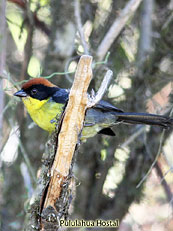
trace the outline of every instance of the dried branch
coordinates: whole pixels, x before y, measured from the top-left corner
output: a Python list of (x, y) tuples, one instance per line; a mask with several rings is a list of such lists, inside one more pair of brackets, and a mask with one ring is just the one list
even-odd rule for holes
[[(39, 183), (32, 197), (30, 204), (30, 212), (31, 218), (27, 215), (26, 229), (29, 231), (35, 229), (48, 230), (53, 229), (57, 230), (59, 226), (59, 219), (63, 217), (66, 218), (68, 214), (68, 211), (72, 195), (73, 183), (72, 177), (73, 157), (79, 143), (78, 137), (81, 133), (86, 109), (88, 108), (89, 100), (87, 93), (87, 89), (92, 76), (91, 68), (92, 56), (82, 56), (78, 65), (73, 86), (70, 93), (68, 104), (62, 117), (61, 123), (59, 127), (57, 147), (58, 148), (54, 153), (54, 149), (55, 141), (51, 140), (48, 145), (48, 149), (42, 158), (43, 164), (41, 172), (41, 176), (38, 181)], [(96, 99), (92, 98), (92, 105), (96, 104), (98, 99), (99, 101), (104, 93), (112, 75), (112, 71), (107, 71), (104, 81), (96, 96)], [(52, 166), (52, 158), (54, 160)], [(55, 158), (53, 157), (56, 152)], [(48, 154), (46, 154), (48, 150)]]
[(121, 11), (119, 16), (114, 22), (105, 36), (102, 41), (97, 50), (96, 54), (99, 60), (102, 60), (108, 51), (112, 44), (120, 33), (128, 21), (133, 15), (139, 6), (142, 1), (143, 0), (129, 0), (129, 1), (123, 10)]
[(84, 49), (84, 52), (85, 54), (89, 54), (89, 50), (88, 45), (85, 39), (85, 37), (82, 25), (80, 13), (80, 4), (79, 0), (74, 0), (74, 12), (76, 21), (77, 27), (80, 37), (82, 45)]
[(87, 107), (90, 108), (88, 107), (92, 107), (98, 103), (102, 98), (105, 93), (112, 78), (113, 74), (114, 73), (110, 70), (109, 69), (106, 73), (106, 74), (98, 91), (96, 95), (95, 94), (93, 91), (89, 102)]
[[(86, 107), (88, 101), (87, 92), (88, 87), (92, 77), (92, 69), (91, 71), (92, 57), (90, 56), (82, 56), (79, 62), (75, 76), (74, 82), (69, 95), (69, 101), (64, 114), (64, 117), (58, 138), (58, 147), (53, 165), (51, 171), (52, 175), (44, 203), (43, 216), (46, 214), (46, 218), (50, 216), (48, 211), (55, 212), (55, 217), (57, 216), (57, 219), (61, 218), (64, 214), (57, 210), (57, 201), (61, 199), (60, 196), (61, 196), (63, 187), (67, 182), (72, 160), (78, 141), (78, 137), (81, 132), (83, 125)], [(42, 218), (42, 229), (45, 230), (45, 224)], [(67, 206), (64, 203), (60, 206)], [(56, 210), (59, 214), (56, 213)]]

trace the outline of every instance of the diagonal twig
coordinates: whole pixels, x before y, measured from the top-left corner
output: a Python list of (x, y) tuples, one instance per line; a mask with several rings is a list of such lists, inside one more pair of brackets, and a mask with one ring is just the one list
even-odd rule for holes
[(92, 107), (98, 103), (102, 98), (105, 93), (112, 78), (113, 74), (114, 73), (110, 70), (109, 69), (106, 73), (106, 74), (97, 93), (95, 94), (97, 95), (91, 96), (91, 97), (89, 101), (87, 106), (88, 108)]
[(147, 179), (153, 168), (157, 162), (161, 152), (164, 138), (165, 132), (165, 131), (164, 129), (161, 135), (159, 147), (157, 154), (148, 171), (145, 175), (137, 185), (136, 188), (139, 188), (146, 179)]
[(118, 36), (128, 21), (133, 15), (134, 13), (137, 9), (142, 1), (143, 0), (129, 0), (129, 1), (124, 8), (120, 13), (119, 17), (116, 19), (103, 39), (97, 50), (96, 54), (99, 60), (102, 60), (108, 51), (112, 44)]
[(167, 183), (164, 177), (161, 167), (159, 163), (159, 161), (157, 161), (155, 165), (155, 168), (157, 172), (157, 174), (160, 178), (161, 179), (161, 183), (163, 187), (167, 197), (168, 202), (169, 202), (173, 209), (173, 202), (172, 204), (173, 195), (171, 191), (170, 187)]

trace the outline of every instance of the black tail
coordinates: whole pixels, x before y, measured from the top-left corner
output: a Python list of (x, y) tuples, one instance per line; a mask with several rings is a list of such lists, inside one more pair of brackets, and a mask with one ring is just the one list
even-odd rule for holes
[(173, 118), (168, 117), (160, 115), (151, 114), (143, 113), (131, 113), (119, 112), (121, 113), (116, 113), (116, 115), (118, 118), (117, 122), (118, 121), (131, 124), (143, 124), (152, 125), (156, 125), (160, 126), (164, 128), (168, 128), (172, 126), (173, 124)]

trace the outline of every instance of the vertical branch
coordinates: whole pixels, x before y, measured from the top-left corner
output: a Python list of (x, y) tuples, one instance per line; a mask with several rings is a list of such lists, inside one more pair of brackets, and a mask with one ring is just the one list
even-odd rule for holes
[(80, 4), (79, 0), (75, 0), (74, 3), (74, 10), (75, 16), (77, 27), (81, 40), (82, 46), (83, 44), (84, 52), (85, 54), (89, 54), (89, 50), (87, 42), (86, 43), (84, 32), (82, 26), (80, 11)]
[[(32, 14), (28, 12), (30, 11), (28, 4), (25, 9), (26, 17), (26, 26), (25, 24), (27, 31), (27, 37), (24, 49), (24, 58), (22, 64), (20, 75), (20, 79), (19, 80), (21, 81), (27, 78), (28, 75), (27, 72), (28, 67), (30, 59), (31, 59), (33, 48), (32, 50), (33, 44), (33, 36), (34, 30), (33, 19), (30, 19), (31, 15)], [(21, 133), (21, 138), (20, 138), (22, 143), (24, 143), (26, 130), (26, 124), (22, 121), (24, 121), (24, 115), (23, 117), (24, 112), (23, 105), (19, 103), (17, 111), (18, 121)]]
[[(81, 132), (83, 125), (86, 107), (88, 102), (87, 94), (87, 90), (92, 77), (92, 69), (91, 71), (92, 57), (90, 56), (82, 56), (79, 62), (75, 76), (74, 82), (70, 92), (68, 104), (66, 108), (60, 132), (58, 136), (58, 147), (54, 161), (51, 171), (52, 176), (49, 185), (47, 192), (45, 196), (46, 198), (44, 202), (43, 209), (43, 216), (47, 221), (47, 217), (50, 217), (50, 213), (56, 215), (52, 217), (60, 218), (64, 215), (62, 211), (65, 211), (67, 204), (64, 197), (61, 205), (61, 211), (58, 210), (57, 206), (57, 202), (61, 200), (61, 195), (63, 190), (63, 186), (67, 184), (68, 177), (71, 166), (72, 159), (75, 152), (76, 146), (78, 142), (78, 136)], [(46, 224), (42, 218), (42, 230), (46, 230)]]
[(138, 54), (138, 62), (139, 70), (143, 65), (143, 64), (146, 60), (148, 56), (151, 52), (152, 38), (152, 22), (153, 4), (153, 0), (144, 0), (142, 5), (141, 18), (141, 29), (139, 45)]
[(31, 57), (32, 55), (32, 46), (33, 30), (34, 30), (33, 25), (29, 25), (27, 31), (27, 38), (24, 50), (24, 60), (22, 66), (22, 68), (20, 76), (20, 81), (24, 80), (26, 78), (28, 65)]
[[(0, 76), (2, 76), (5, 69), (6, 55), (6, 39), (5, 20), (6, 2), (5, 0), (2, 0), (0, 6)], [(3, 118), (3, 112), (2, 114), (4, 104), (4, 100), (3, 85), (3, 81), (4, 80), (0, 79), (0, 112), (0, 148), (1, 150), (2, 140), (2, 136)]]

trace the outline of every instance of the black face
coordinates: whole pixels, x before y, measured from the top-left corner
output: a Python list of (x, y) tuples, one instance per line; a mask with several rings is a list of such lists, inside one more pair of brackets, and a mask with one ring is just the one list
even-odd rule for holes
[(27, 88), (23, 88), (14, 94), (14, 96), (21, 97), (25, 97), (29, 96), (33, 98), (37, 99), (41, 101), (42, 100), (48, 99), (50, 97), (57, 103), (63, 103), (61, 104), (67, 103), (69, 96), (69, 91), (65, 89), (63, 89), (56, 87), (49, 87), (42, 84), (35, 84)]
[(26, 89), (22, 89), (25, 93), (33, 98), (40, 100), (44, 100), (48, 98), (53, 95), (56, 91), (58, 91), (59, 88), (57, 87), (50, 87), (40, 84), (36, 84), (38, 85), (34, 85)]

